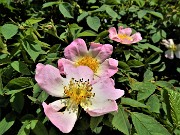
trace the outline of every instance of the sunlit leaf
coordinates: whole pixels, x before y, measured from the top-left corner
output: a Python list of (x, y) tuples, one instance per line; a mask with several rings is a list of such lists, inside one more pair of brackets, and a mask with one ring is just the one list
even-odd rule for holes
[(25, 75), (30, 75), (31, 74), (26, 64), (20, 61), (13, 61), (11, 64), (12, 67), (17, 71)]
[(121, 98), (121, 104), (126, 105), (132, 106), (133, 107), (137, 107), (148, 108), (146, 105), (133, 99), (129, 98)]
[(170, 90), (168, 91), (169, 95), (169, 99), (171, 108), (171, 110), (170, 110), (173, 122), (176, 127), (180, 126), (180, 93), (172, 90)]
[(119, 105), (118, 112), (114, 113), (114, 116), (112, 120), (112, 125), (118, 130), (122, 132), (126, 135), (130, 135), (129, 129), (130, 127), (130, 123), (129, 123), (127, 114), (125, 113), (121, 105), (120, 107)]
[(8, 130), (9, 130), (14, 123), (15, 122), (15, 118), (16, 118), (14, 114), (12, 113), (8, 113), (0, 122), (0, 134), (2, 135)]
[(86, 18), (87, 23), (89, 27), (96, 31), (98, 31), (99, 27), (101, 26), (100, 19), (96, 16), (93, 17), (89, 16)]
[(131, 113), (132, 120), (136, 130), (138, 134), (139, 135), (170, 135), (170, 134), (167, 130), (167, 129), (162, 126), (164, 125), (162, 125), (157, 121), (153, 118), (149, 116), (142, 113), (132, 112), (134, 113)]
[(71, 18), (73, 18), (72, 9), (71, 4), (67, 3), (68, 2), (64, 2), (59, 4), (59, 9), (61, 13), (62, 13), (64, 17)]
[(10, 38), (17, 34), (18, 30), (18, 26), (17, 26), (13, 24), (4, 24), (1, 28), (1, 32), (3, 36), (7, 39), (11, 39)]

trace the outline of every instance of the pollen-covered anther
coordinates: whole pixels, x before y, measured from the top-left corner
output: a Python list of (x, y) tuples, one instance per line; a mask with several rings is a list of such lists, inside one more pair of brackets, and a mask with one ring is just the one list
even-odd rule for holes
[(170, 49), (174, 51), (178, 50), (177, 49), (176, 45), (173, 44), (169, 46)]
[(93, 70), (94, 73), (96, 73), (99, 67), (99, 63), (100, 64), (98, 60), (97, 59), (90, 56), (85, 56), (81, 58), (76, 61), (76, 66), (87, 66), (92, 70)]
[(90, 84), (89, 80), (87, 81), (83, 81), (83, 79), (77, 80), (76, 80), (72, 78), (67, 86), (64, 86), (64, 92), (65, 96), (70, 98), (70, 99), (66, 104), (67, 108), (77, 108), (77, 106), (81, 104), (81, 105), (85, 105), (87, 106), (92, 104), (90, 98), (95, 96), (94, 95), (96, 94), (92, 93), (92, 89), (93, 89), (91, 84)]
[(118, 37), (123, 40), (126, 40), (133, 41), (133, 38), (131, 36), (124, 34), (118, 34)]

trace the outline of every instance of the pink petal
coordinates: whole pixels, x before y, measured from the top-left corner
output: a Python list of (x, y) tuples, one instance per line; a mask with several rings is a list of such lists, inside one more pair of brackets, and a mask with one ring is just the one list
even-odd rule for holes
[(132, 41), (125, 39), (121, 39), (120, 43), (123, 44), (129, 45), (133, 43)]
[(50, 65), (37, 64), (36, 69), (35, 79), (40, 87), (50, 95), (58, 97), (62, 97), (64, 95), (64, 91), (63, 84), (62, 86), (64, 80), (60, 75), (60, 73), (58, 69)]
[(40, 63), (39, 62), (36, 66), (36, 73), (37, 75), (40, 71), (41, 73), (41, 70), (46, 66)]
[(99, 116), (115, 111), (119, 110), (118, 109), (117, 103), (113, 100), (108, 100), (101, 102), (95, 100), (94, 99), (92, 103), (93, 105), (85, 110), (90, 116)]
[(174, 59), (174, 52), (172, 50), (168, 50), (166, 51), (165, 52), (165, 57), (170, 59)]
[(58, 129), (64, 133), (69, 133), (73, 128), (77, 119), (77, 111), (72, 111), (70, 112), (66, 110), (63, 112), (58, 112), (59, 110), (65, 106), (64, 103), (59, 100), (60, 101), (54, 101), (57, 103), (52, 103), (48, 105), (47, 105), (44, 101), (42, 105), (43, 105), (44, 110), (45, 114), (48, 118)]
[(132, 32), (131, 28), (124, 28), (121, 26), (119, 26), (118, 30), (118, 34), (124, 34), (130, 36)]
[(64, 67), (66, 68), (66, 78), (69, 80), (73, 78), (76, 80), (84, 79), (82, 80), (84, 81), (89, 81), (87, 80), (91, 81), (93, 79), (94, 75), (93, 71), (89, 68), (90, 67), (85, 66), (71, 67), (67, 65), (63, 65), (68, 67)]
[(66, 74), (66, 71), (65, 71), (68, 65), (69, 68), (69, 66), (74, 67), (74, 62), (71, 61), (67, 59), (63, 58), (62, 58), (58, 60), (58, 67), (60, 71), (60, 74)]
[(110, 77), (114, 75), (116, 72), (117, 74), (118, 69), (117, 65), (118, 67), (118, 61), (114, 59), (110, 58), (106, 60), (100, 65), (98, 72), (97, 71), (96, 75), (101, 77), (104, 76)]
[(109, 78), (101, 77), (103, 78), (101, 78), (94, 84), (91, 86), (93, 87), (92, 92), (95, 93), (95, 97), (94, 95), (93, 99), (98, 100), (100, 101), (98, 102), (100, 102), (111, 99), (111, 100), (115, 100), (123, 96), (124, 94), (124, 90), (116, 89), (115, 90), (114, 83), (113, 79)]
[(109, 44), (104, 44), (104, 45), (97, 43), (91, 42), (89, 52), (92, 56), (93, 57), (97, 58), (101, 61), (100, 62), (106, 61), (105, 60), (110, 57), (113, 51), (113, 46)]
[(176, 57), (180, 59), (180, 50), (177, 50), (175, 53)]
[(142, 40), (141, 34), (138, 32), (134, 34), (131, 36), (133, 38), (133, 42), (131, 43), (136, 43)]
[(174, 45), (174, 43), (173, 39), (168, 39), (168, 40), (170, 44), (170, 45)]
[(115, 27), (111, 27), (108, 31), (109, 33), (109, 37), (112, 41), (113, 40), (117, 42), (120, 42), (120, 39), (119, 38)]
[(170, 44), (170, 42), (164, 39), (164, 41), (163, 39), (161, 44), (164, 45), (165, 45), (166, 48), (169, 48)]
[(108, 30), (109, 34), (109, 38), (111, 39), (118, 34), (117, 33), (117, 32), (115, 27), (112, 27)]
[(84, 40), (79, 38), (75, 40), (69, 45), (64, 49), (64, 54), (66, 58), (73, 61), (77, 59), (79, 57), (86, 55), (88, 53), (86, 44)]
[(179, 44), (175, 47), (177, 47), (177, 50), (175, 52), (176, 57), (179, 58), (180, 58), (180, 44)]

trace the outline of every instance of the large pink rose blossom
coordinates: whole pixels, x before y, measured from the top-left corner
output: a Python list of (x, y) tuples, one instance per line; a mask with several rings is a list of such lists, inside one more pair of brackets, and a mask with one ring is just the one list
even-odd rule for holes
[(180, 44), (176, 45), (176, 43), (175, 45), (173, 39), (164, 40), (166, 39), (162, 40), (162, 43), (161, 44), (165, 45), (165, 47), (169, 50), (165, 51), (165, 57), (170, 59), (174, 59), (174, 55), (178, 58), (180, 58)]
[(128, 45), (139, 42), (141, 40), (142, 40), (141, 34), (138, 32), (134, 33), (136, 34), (131, 35), (132, 33), (132, 29), (130, 28), (124, 28), (121, 26), (119, 26), (118, 31), (119, 32), (117, 32), (115, 27), (111, 27), (108, 31), (109, 31), (109, 37), (112, 41), (113, 40), (117, 42), (120, 42), (122, 44), (126, 44)]
[(114, 75), (118, 70), (118, 61), (110, 57), (113, 51), (113, 46), (109, 44), (104, 44), (104, 45), (97, 43), (92, 42), (91, 41), (89, 51), (87, 48), (85, 41), (82, 39), (79, 38), (75, 40), (69, 45), (64, 49), (64, 54), (65, 58), (60, 59), (58, 62), (58, 66), (62, 74), (63, 73), (64, 73), (66, 69), (65, 65), (73, 66), (77, 67), (78, 66), (87, 66), (92, 70), (93, 70), (95, 76), (98, 77), (104, 77), (102, 76), (110, 77)]
[(119, 89), (115, 89), (114, 85), (114, 81), (110, 78), (106, 77), (103, 77), (97, 81), (94, 81), (94, 73), (89, 67), (85, 66), (79, 66), (75, 68), (71, 66), (65, 66), (67, 67), (65, 71), (66, 77), (64, 78), (60, 75), (60, 70), (50, 65), (37, 64), (36, 69), (36, 73), (35, 78), (40, 88), (47, 92), (48, 94), (59, 98), (60, 99), (48, 104), (43, 101), (43, 106), (45, 114), (48, 118), (58, 129), (64, 133), (69, 133), (73, 128), (77, 119), (78, 111), (78, 106), (80, 106), (91, 116), (98, 116), (103, 115), (110, 112), (119, 110), (117, 104), (115, 100), (119, 98), (124, 95), (124, 91)]

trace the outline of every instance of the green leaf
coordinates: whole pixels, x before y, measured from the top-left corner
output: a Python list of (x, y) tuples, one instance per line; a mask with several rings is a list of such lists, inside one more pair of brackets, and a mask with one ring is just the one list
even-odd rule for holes
[(24, 75), (31, 75), (31, 74), (26, 64), (20, 61), (15, 61), (11, 63), (11, 66), (17, 71), (23, 74)]
[(12, 108), (16, 111), (16, 112), (21, 113), (22, 110), (24, 105), (24, 97), (22, 93), (20, 92), (18, 93), (17, 93), (13, 95), (12, 96), (10, 100)]
[(169, 83), (166, 81), (156, 81), (155, 84), (156, 85), (160, 87), (168, 89), (166, 88), (173, 89), (174, 89), (174, 86), (170, 83)]
[(30, 131), (30, 126), (29, 121), (25, 121), (18, 132), (18, 134), (16, 135), (29, 135)]
[(152, 68), (153, 71), (157, 71), (160, 72), (164, 71), (166, 67), (165, 62), (162, 62), (162, 63)]
[(11, 24), (4, 24), (1, 28), (1, 32), (4, 37), (6, 38), (4, 39), (9, 39), (15, 35), (17, 34), (18, 30), (18, 26)]
[(167, 35), (165, 31), (163, 30), (161, 30), (161, 36), (164, 38), (166, 38)]
[[(33, 84), (31, 78), (25, 77), (18, 77), (20, 78), (15, 78), (8, 82), (8, 84), (3, 88), (6, 90), (7, 90), (9, 91), (5, 94), (14, 94), (21, 91), (27, 89), (28, 88), (32, 88), (33, 86)], [(20, 90), (20, 91), (16, 91), (16, 90)]]
[(9, 129), (10, 129), (13, 124), (14, 124), (15, 120), (15, 115), (12, 113), (10, 113), (6, 115), (0, 122), (0, 134), (2, 135)]
[(31, 128), (34, 134), (37, 135), (48, 135), (48, 133), (44, 125), (45, 124), (43, 124), (38, 120), (31, 120)]
[(148, 107), (149, 105), (149, 111), (151, 112), (160, 113), (160, 109), (161, 105), (159, 100), (157, 96), (155, 95), (151, 95), (153, 96), (150, 96), (146, 104)]
[(160, 41), (161, 39), (161, 34), (159, 30), (158, 32), (154, 33), (151, 38), (152, 38), (153, 43), (156, 43)]
[(107, 14), (109, 14), (109, 16), (111, 16), (113, 18), (117, 18), (118, 16), (118, 15), (110, 6), (106, 6), (106, 10)]
[(35, 62), (35, 61), (39, 55), (43, 53), (43, 52), (40, 45), (34, 42), (30, 42), (30, 44), (28, 41), (24, 41), (23, 44), (22, 44), (27, 53), (28, 53), (34, 62)]
[(47, 7), (52, 6), (59, 3), (60, 2), (48, 2), (44, 3), (42, 8), (46, 8)]
[(156, 64), (161, 60), (161, 56), (158, 52), (154, 52), (156, 53), (153, 53), (150, 57), (145, 60), (145, 63), (148, 64)]
[[(2, 37), (0, 37), (0, 52), (5, 54), (9, 54), (7, 46), (8, 45), (4, 43), (2, 39)], [(1, 62), (0, 61), (0, 63), (1, 63)]]
[(136, 82), (131, 85), (132, 90), (137, 90), (138, 92), (137, 99), (138, 101), (148, 98), (152, 93), (153, 95), (154, 90), (155, 92), (156, 86), (150, 82)]
[(144, 17), (147, 13), (147, 11), (145, 10), (141, 10), (137, 12), (138, 18), (140, 18), (140, 19)]
[(95, 0), (88, 0), (88, 3), (95, 3), (97, 1)]
[(149, 13), (163, 20), (163, 15), (161, 13), (153, 11), (146, 11)]
[(120, 1), (118, 0), (105, 0), (105, 4), (112, 5), (116, 5), (120, 4)]
[(99, 116), (97, 117), (91, 117), (90, 122), (90, 127), (92, 131), (97, 127), (98, 127), (98, 126), (101, 122), (103, 120), (103, 116)]
[(180, 126), (180, 93), (176, 91), (170, 90), (168, 90), (169, 99), (171, 108), (170, 112), (172, 117), (173, 123), (176, 127)]
[(128, 66), (125, 62), (121, 61), (119, 61), (118, 64), (119, 68), (123, 69), (124, 70), (131, 71), (130, 66), (129, 68), (129, 64)]
[(153, 76), (153, 72), (150, 70), (148, 68), (144, 74), (144, 80), (142, 81), (152, 81), (154, 79)]
[(143, 0), (135, 0), (136, 3), (141, 7), (143, 7), (145, 5), (145, 1)]
[(100, 19), (96, 16), (93, 17), (89, 16), (86, 18), (87, 23), (89, 27), (96, 31), (98, 31), (99, 27), (101, 26)]
[(177, 69), (176, 69), (179, 74), (180, 72), (180, 68), (178, 66)]
[(77, 36), (83, 28), (74, 23), (69, 25), (69, 30), (74, 40), (75, 39), (77, 38)]
[(147, 46), (153, 50), (157, 52), (162, 53), (163, 52), (160, 48), (155, 46), (148, 43), (147, 43), (143, 45)]
[(29, 25), (32, 25), (37, 23), (40, 22), (46, 18), (30, 18), (26, 20), (25, 23)]
[(126, 61), (128, 61), (131, 55), (131, 52), (129, 50), (125, 50), (123, 51), (126, 59)]
[(131, 107), (139, 107), (146, 108), (148, 107), (144, 104), (133, 99), (129, 98), (121, 98), (121, 104), (133, 106)]
[(88, 16), (88, 12), (83, 11), (81, 14), (81, 15), (78, 16), (77, 21), (78, 22), (79, 22), (84, 19), (84, 18)]
[(44, 91), (41, 91), (41, 92), (37, 99), (39, 100), (37, 101), (43, 102), (47, 99), (49, 95)]
[(130, 130), (130, 124), (128, 120), (128, 116), (124, 111), (123, 107), (121, 106), (118, 107), (118, 112), (114, 113), (114, 118), (113, 116), (112, 123), (113, 127), (114, 127), (125, 134), (126, 135), (130, 135), (129, 128)]
[(64, 17), (71, 18), (73, 18), (72, 9), (72, 8), (71, 4), (66, 2), (63, 2), (59, 4), (59, 9), (61, 13), (62, 13)]
[(137, 60), (130, 60), (126, 63), (131, 67), (136, 68), (144, 66), (145, 65), (141, 62)]
[(158, 122), (153, 118), (149, 116), (142, 113), (133, 112), (132, 114), (131, 112), (132, 121), (134, 125), (138, 135), (170, 135), (170, 134), (167, 130), (166, 128), (165, 128)]
[(77, 37), (91, 36), (97, 36), (97, 33), (93, 32), (95, 31), (88, 30), (86, 30), (82, 32), (77, 35)]

